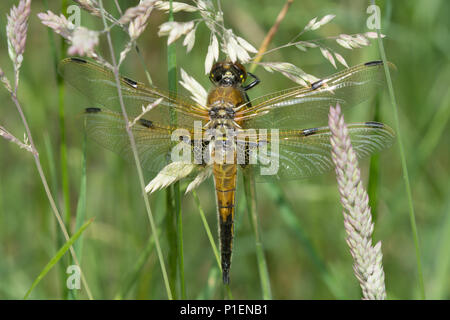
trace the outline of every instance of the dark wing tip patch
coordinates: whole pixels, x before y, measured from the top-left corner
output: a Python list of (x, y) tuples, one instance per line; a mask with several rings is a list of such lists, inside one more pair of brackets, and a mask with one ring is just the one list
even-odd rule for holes
[(153, 126), (153, 125), (152, 121), (145, 119), (140, 119), (139, 122), (141, 125), (147, 128), (152, 128)]
[(365, 66), (373, 66), (382, 65), (383, 63), (383, 61), (379, 60), (375, 60), (377, 61), (372, 61), (364, 63)]
[(86, 108), (85, 111), (87, 113), (96, 113), (101, 112), (101, 109), (99, 108), (93, 107), (89, 107), (91, 108)]
[(129, 78), (125, 77), (121, 78), (129, 85), (133, 87), (134, 88), (136, 88), (138, 84), (137, 82)]
[(322, 79), (320, 80), (319, 80), (311, 84), (311, 88), (314, 90), (315, 90), (321, 87), (323, 84), (324, 83)]
[(76, 62), (76, 63), (80, 63), (84, 64), (88, 62), (87, 61), (83, 59), (75, 57), (71, 57), (70, 59), (69, 57), (69, 61)]

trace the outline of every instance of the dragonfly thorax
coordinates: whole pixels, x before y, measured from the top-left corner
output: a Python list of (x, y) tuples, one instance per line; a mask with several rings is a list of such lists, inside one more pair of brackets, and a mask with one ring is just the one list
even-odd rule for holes
[(207, 99), (208, 113), (210, 120), (209, 127), (212, 128), (223, 127), (231, 129), (232, 128), (236, 128), (237, 125), (234, 120), (237, 112), (242, 104), (246, 102), (245, 96), (240, 88), (230, 87), (215, 87), (210, 92)]
[(209, 115), (211, 120), (222, 119), (227, 119), (231, 120), (234, 119), (235, 115), (235, 111), (232, 107), (226, 106), (220, 106), (218, 107), (212, 107), (209, 111)]
[(235, 113), (236, 113), (232, 105), (224, 103), (223, 101), (219, 101), (216, 105), (211, 107), (209, 110), (209, 115), (210, 119), (209, 128), (214, 129), (225, 129), (223, 130), (236, 128), (236, 125), (234, 121)]

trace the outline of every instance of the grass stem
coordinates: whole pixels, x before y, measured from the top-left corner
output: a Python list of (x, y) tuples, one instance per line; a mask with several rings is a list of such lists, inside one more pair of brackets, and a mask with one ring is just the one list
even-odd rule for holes
[(249, 71), (253, 72), (257, 66), (257, 64), (262, 58), (264, 53), (266, 52), (269, 45), (278, 30), (281, 23), (285, 17), (287, 13), (289, 8), (292, 4), (294, 0), (287, 0), (281, 11), (279, 13), (274, 24), (269, 31), (263, 41), (254, 59)]
[[(174, 202), (175, 216), (177, 228), (176, 236), (177, 240), (177, 252), (178, 258), (177, 260), (179, 269), (180, 281), (181, 298), (186, 300), (186, 294), (184, 270), (183, 236), (182, 214), (181, 207), (181, 202), (180, 183), (176, 182), (173, 186), (173, 192)], [(167, 47), (168, 67), (168, 85), (171, 95), (176, 95), (177, 89), (177, 76), (176, 53), (176, 44), (173, 43)], [(169, 21), (174, 21), (173, 12), (173, 5), (172, 0), (170, 0), (169, 17)], [(177, 123), (176, 114), (171, 111), (171, 120), (174, 125)]]
[[(379, 27), (377, 29), (379, 50), (384, 64), (384, 66), (390, 99), (393, 109), (394, 120), (396, 129), (398, 142), (404, 181), (407, 197), (409, 212), (410, 223), (415, 247), (418, 276), (418, 280), (419, 292), (421, 299), (426, 299), (422, 268), (420, 248), (413, 203), (411, 189), (406, 161), (406, 158), (403, 143), (398, 113), (398, 107), (395, 96), (392, 82), (385, 51)], [(374, 6), (376, 1), (372, 0)]]
[[(17, 88), (12, 94), (11, 92), (11, 97), (18, 111), (24, 125), (27, 136), (30, 144), (34, 152), (32, 153), (34, 158), (37, 169), (49, 201), (53, 212), (67, 242), (70, 238), (65, 225), (54, 200), (52, 195), (44, 173), (40, 160), (39, 155), (35, 146), (28, 123), (18, 100), (17, 95)], [(89, 299), (93, 299), (88, 285), (83, 272), (81, 272), (81, 267), (77, 258), (74, 250), (72, 246), (70, 246), (70, 251), (76, 265), (80, 268), (81, 276), (82, 281)]]
[[(119, 74), (113, 46), (110, 31), (108, 30), (106, 34), (108, 45), (110, 51), (112, 62), (114, 75), (119, 98), (120, 105), (126, 126), (126, 129), (130, 142), (137, 170), (140, 186), (151, 228), (153, 234), (158, 235), (156, 226), (145, 189), (145, 182), (138, 154), (134, 137), (130, 127), (128, 117), (123, 100), (120, 84)], [(165, 265), (158, 237), (155, 236), (155, 243), (165, 286), (166, 292), (169, 299), (172, 300), (172, 295), (168, 279)], [(105, 16), (103, 12), (103, 2), (100, 0), (99, 2), (105, 29), (108, 28)]]
[(260, 234), (256, 206), (256, 196), (255, 183), (253, 175), (251, 172), (245, 172), (244, 177), (245, 193), (247, 205), (249, 219), (253, 232), (255, 240), (256, 252), (257, 259), (261, 286), (264, 300), (268, 300), (272, 299), (269, 275), (262, 242)]

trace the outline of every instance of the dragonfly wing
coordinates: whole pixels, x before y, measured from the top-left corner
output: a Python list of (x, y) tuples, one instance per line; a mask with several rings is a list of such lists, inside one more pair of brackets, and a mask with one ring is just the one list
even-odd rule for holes
[[(256, 143), (247, 142), (247, 149), (249, 154), (248, 159), (253, 159), (255, 164), (246, 165), (245, 169), (253, 170), (259, 180), (298, 179), (304, 178), (320, 174), (327, 171), (333, 167), (331, 155), (331, 145), (330, 140), (331, 132), (328, 127), (301, 130), (283, 131), (279, 132), (278, 137), (273, 134), (262, 135), (260, 132), (255, 136)], [(391, 128), (381, 123), (375, 122), (368, 122), (364, 123), (356, 123), (347, 125), (353, 148), (359, 158), (364, 157), (388, 147), (393, 143), (395, 135)], [(245, 141), (252, 141), (250, 138)]]
[[(309, 87), (297, 87), (258, 98), (250, 101), (252, 107), (241, 111), (236, 114), (236, 120), (244, 123), (243, 128), (275, 128), (285, 130), (312, 126), (326, 121), (330, 105), (335, 106), (338, 102), (344, 110), (371, 98), (379, 88), (384, 86), (385, 82), (384, 68), (382, 61), (374, 61), (352, 67), (320, 80), (314, 83)], [(394, 66), (389, 63), (390, 67)]]
[[(130, 120), (142, 113), (142, 108), (147, 106), (153, 103), (159, 99), (162, 99), (160, 103), (148, 112), (146, 113), (146, 117), (152, 121), (164, 125), (177, 125), (190, 128), (194, 127), (194, 122), (199, 120), (199, 124), (204, 125), (209, 119), (207, 109), (188, 98), (178, 95), (174, 96), (168, 92), (155, 88), (146, 86), (142, 83), (133, 80), (126, 77), (120, 77), (120, 86), (123, 99)], [(62, 60), (59, 66), (59, 71), (66, 81), (77, 89), (91, 100), (111, 110), (121, 112), (120, 102), (114, 74), (109, 69), (79, 58), (69, 58)]]
[[(160, 172), (167, 164), (171, 162), (171, 152), (176, 145), (180, 146), (184, 144), (185, 150), (190, 153), (189, 157), (193, 158), (193, 150), (189, 141), (191, 134), (190, 130), (171, 127), (161, 127), (146, 119), (140, 119), (131, 127), (135, 141), (138, 154), (143, 168), (149, 171), (154, 175)], [(85, 113), (86, 123), (86, 129), (89, 136), (102, 146), (117, 153), (127, 159), (133, 159), (133, 155), (128, 135), (125, 126), (125, 122), (121, 114), (106, 109), (94, 108), (88, 108)]]

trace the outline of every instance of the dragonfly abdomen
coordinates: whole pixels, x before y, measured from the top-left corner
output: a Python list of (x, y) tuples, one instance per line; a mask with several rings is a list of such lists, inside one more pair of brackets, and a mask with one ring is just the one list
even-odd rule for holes
[(237, 164), (213, 164), (213, 171), (215, 184), (217, 205), (219, 224), (219, 231), (221, 254), (221, 260), (223, 280), (225, 284), (229, 284), (229, 274), (231, 262), (232, 249), (234, 230), (235, 195), (236, 188)]

